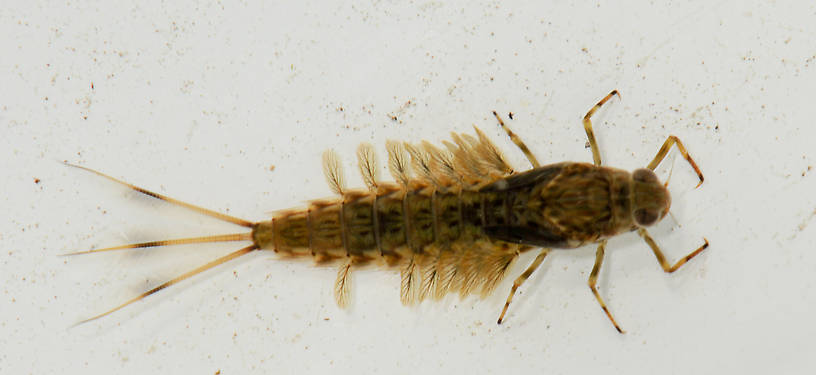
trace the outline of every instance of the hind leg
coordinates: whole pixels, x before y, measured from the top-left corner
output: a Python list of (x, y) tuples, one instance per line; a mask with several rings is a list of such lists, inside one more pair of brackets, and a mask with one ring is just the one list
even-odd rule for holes
[(499, 123), (499, 124), (506, 133), (511, 140), (523, 153), (527, 158), (534, 168), (540, 167), (540, 164), (523, 141), (511, 130), (507, 127), (501, 118), (496, 111), (493, 111), (493, 115), (495, 116)]
[(546, 248), (541, 250), (539, 254), (526, 270), (514, 281), (514, 283), (497, 323), (501, 324), (506, 313), (517, 289), (524, 283), (541, 264), (551, 249), (546, 249)]

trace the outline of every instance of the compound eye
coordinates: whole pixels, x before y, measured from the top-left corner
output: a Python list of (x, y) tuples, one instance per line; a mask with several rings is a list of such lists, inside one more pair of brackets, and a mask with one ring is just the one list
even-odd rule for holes
[(657, 177), (654, 172), (650, 170), (645, 168), (641, 168), (634, 171), (632, 176), (635, 181), (644, 182), (656, 182), (658, 181)]
[(655, 223), (658, 219), (658, 215), (654, 210), (641, 209), (635, 210), (633, 215), (636, 223), (640, 226), (649, 226)]

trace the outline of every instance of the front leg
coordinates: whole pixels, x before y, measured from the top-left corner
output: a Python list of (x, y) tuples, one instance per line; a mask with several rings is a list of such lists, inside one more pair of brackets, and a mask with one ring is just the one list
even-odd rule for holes
[(676, 145), (682, 156), (687, 160), (698, 176), (699, 180), (698, 187), (704, 182), (704, 178), (699, 168), (696, 163), (691, 157), (682, 143), (675, 135), (671, 135), (666, 140), (652, 161), (648, 164), (647, 169), (654, 170), (660, 162), (664, 159), (672, 145)]
[(640, 235), (653, 251), (658, 261), (663, 269), (666, 273), (673, 273), (687, 262), (699, 254), (709, 246), (709, 242), (704, 237), (704, 244), (678, 261), (673, 266), (669, 263), (659, 247), (644, 228), (639, 228), (636, 232)]

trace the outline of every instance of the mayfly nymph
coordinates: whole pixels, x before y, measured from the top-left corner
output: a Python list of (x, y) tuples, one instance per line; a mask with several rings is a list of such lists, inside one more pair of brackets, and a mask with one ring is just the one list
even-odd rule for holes
[(388, 168), (396, 183), (382, 183), (378, 178), (379, 169), (372, 146), (363, 143), (357, 153), (359, 167), (367, 190), (347, 190), (338, 159), (333, 151), (325, 152), (323, 160), (324, 173), (332, 190), (340, 198), (311, 201), (306, 208), (279, 212), (270, 220), (253, 222), (216, 212), (155, 193), (85, 167), (72, 165), (99, 175), (147, 195), (228, 222), (248, 228), (250, 232), (147, 242), (77, 252), (70, 255), (149, 247), (211, 242), (244, 241), (251, 244), (176, 277), (84, 322), (100, 318), (192, 276), (256, 250), (271, 250), (282, 255), (310, 257), (321, 263), (333, 262), (339, 265), (334, 294), (338, 306), (345, 307), (349, 300), (349, 278), (354, 268), (374, 261), (401, 270), (400, 300), (409, 306), (427, 298), (440, 299), (449, 293), (489, 295), (522, 253), (538, 248), (538, 255), (514, 283), (498, 320), (501, 324), (516, 291), (539, 266), (552, 249), (571, 249), (590, 244), (598, 245), (588, 285), (606, 315), (618, 331), (623, 333), (597, 291), (596, 283), (608, 238), (635, 230), (652, 250), (665, 273), (672, 273), (705, 249), (708, 241), (672, 265), (646, 230), (669, 213), (671, 200), (666, 185), (660, 182), (653, 171), (674, 145), (693, 168), (702, 184), (703, 175), (678, 138), (670, 135), (647, 167), (630, 172), (603, 166), (590, 119), (597, 110), (618, 91), (612, 91), (586, 113), (582, 120), (595, 163), (565, 162), (541, 166), (521, 139), (506, 126), (498, 114), (493, 112), (501, 127), (534, 167), (518, 174), (508, 164), (502, 154), (479, 129), (475, 128), (476, 136), (455, 133), (439, 147), (425, 141), (420, 144), (387, 141)]

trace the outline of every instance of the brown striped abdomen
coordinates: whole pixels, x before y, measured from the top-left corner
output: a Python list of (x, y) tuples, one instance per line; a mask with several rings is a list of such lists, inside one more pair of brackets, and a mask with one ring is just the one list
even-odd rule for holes
[(429, 245), (444, 247), (455, 241), (474, 241), (483, 236), (482, 228), (487, 218), (504, 213), (504, 202), (496, 202), (492, 193), (490, 199), (476, 191), (451, 191), (443, 193), (424, 186), (407, 191), (397, 186), (384, 186), (377, 194), (362, 192), (349, 192), (337, 201), (311, 201), (309, 209), (279, 213), (273, 220), (259, 223), (254, 227), (253, 238), (261, 248), (292, 255), (313, 255), (320, 261), (349, 256), (361, 260), (369, 260), (381, 256), (390, 261), (397, 260), (410, 254), (422, 254)]

